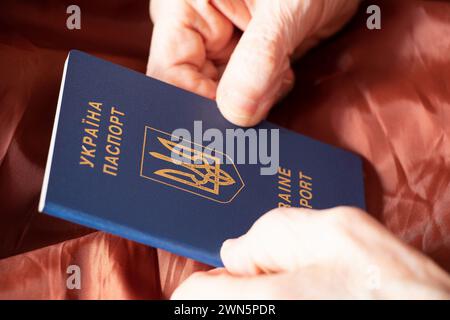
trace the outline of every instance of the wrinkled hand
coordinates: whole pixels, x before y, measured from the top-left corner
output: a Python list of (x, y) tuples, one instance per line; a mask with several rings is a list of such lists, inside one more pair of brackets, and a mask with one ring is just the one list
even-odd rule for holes
[(442, 298), (450, 299), (450, 277), (428, 258), (398, 240), (366, 213), (357, 209), (340, 207), (322, 211), (299, 209), (276, 209), (261, 217), (246, 234), (239, 238), (226, 241), (222, 246), (221, 255), (225, 268), (195, 273), (176, 290), (171, 298), (180, 299), (315, 299), (380, 298), (384, 299), (397, 298), (429, 299)]
[(294, 77), (290, 64), (291, 59), (298, 56), (317, 43), (320, 39), (332, 34), (342, 27), (356, 9), (359, 0), (151, 0), (150, 10), (154, 27), (147, 72), (151, 76), (212, 99), (216, 98), (220, 110), (226, 118), (237, 125), (246, 126), (255, 125), (263, 119), (276, 101), (293, 86)]

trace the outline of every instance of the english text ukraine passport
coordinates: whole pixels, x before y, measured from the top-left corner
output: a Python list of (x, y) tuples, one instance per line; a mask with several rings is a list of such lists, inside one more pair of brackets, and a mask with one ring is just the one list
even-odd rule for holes
[[(122, 67), (78, 51), (71, 51), (65, 65), (39, 208), (41, 212), (162, 249), (215, 266), (222, 266), (219, 251), (223, 241), (244, 234), (261, 215), (273, 208), (290, 206), (321, 209), (341, 205), (348, 205), (364, 208), (364, 191), (361, 160), (358, 156), (265, 122), (247, 131), (232, 125), (221, 116), (215, 102)], [(269, 175), (261, 173), (270, 166), (276, 165)]]

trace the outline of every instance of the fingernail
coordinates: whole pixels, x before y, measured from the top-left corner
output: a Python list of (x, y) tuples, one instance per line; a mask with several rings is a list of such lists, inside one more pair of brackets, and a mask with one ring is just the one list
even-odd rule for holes
[(220, 250), (220, 256), (222, 261), (225, 265), (225, 266), (233, 268), (236, 264), (237, 263), (236, 258), (236, 254), (232, 252), (234, 251), (233, 248), (235, 245), (236, 240), (234, 239), (224, 241)]
[(233, 122), (237, 121), (238, 122), (246, 121), (254, 117), (258, 110), (258, 106), (257, 102), (247, 97), (236, 92), (229, 91), (223, 95), (218, 98), (218, 104), (221, 111), (227, 119)]
[(224, 242), (223, 242), (222, 246), (222, 250), (227, 250), (233, 246), (236, 241), (236, 239), (229, 239)]
[(224, 241), (220, 250), (220, 255), (223, 261), (224, 259), (228, 261), (233, 257), (232, 251), (233, 253), (233, 247), (235, 246), (236, 240), (237, 239), (231, 239)]

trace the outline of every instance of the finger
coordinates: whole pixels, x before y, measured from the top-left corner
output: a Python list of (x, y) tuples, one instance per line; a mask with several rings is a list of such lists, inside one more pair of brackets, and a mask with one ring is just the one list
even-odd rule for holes
[(217, 55), (228, 45), (233, 33), (233, 28), (230, 22), (206, 1), (181, 1), (175, 5), (166, 1), (155, 0), (151, 6), (151, 12), (154, 23), (154, 27), (149, 59), (146, 73), (151, 76), (210, 98), (214, 98), (217, 86), (217, 81), (219, 74), (213, 63), (208, 58), (208, 54)]
[[(369, 282), (371, 275), (367, 273), (367, 269), (356, 269), (351, 272), (347, 270), (340, 268), (338, 264), (329, 263), (316, 266), (303, 267), (293, 272), (286, 272), (274, 274), (252, 276), (233, 276), (224, 269), (215, 269), (209, 272), (200, 272), (191, 276), (177, 288), (171, 298), (187, 300), (194, 299), (202, 300), (217, 299), (223, 300), (227, 299), (240, 300), (260, 299), (264, 300), (287, 299), (360, 299), (396, 298), (403, 296), (409, 299), (448, 299), (449, 276), (435, 265), (431, 266), (437, 278), (432, 276), (423, 281), (408, 281), (408, 275), (400, 272), (394, 276), (390, 275), (385, 269), (381, 269), (377, 277), (385, 280), (376, 287)], [(427, 262), (415, 261), (414, 266), (418, 268), (429, 267), (430, 261), (427, 257)], [(422, 270), (415, 274), (422, 278), (424, 274)]]
[(221, 249), (221, 258), (227, 270), (233, 274), (242, 275), (255, 275), (263, 273), (272, 273), (296, 270), (299, 265), (299, 256), (298, 252), (301, 245), (299, 240), (301, 231), (299, 225), (310, 225), (309, 218), (309, 211), (302, 209), (277, 209), (269, 212), (258, 219), (246, 234), (236, 239), (231, 239), (224, 242)]
[(283, 298), (284, 295), (282, 289), (283, 287), (279, 279), (283, 276), (237, 277), (233, 276), (223, 269), (216, 269), (209, 272), (203, 272), (195, 273), (179, 286), (172, 295), (171, 299), (176, 300), (218, 300), (237, 299), (241, 300), (257, 299), (266, 300)]
[(352, 208), (338, 208), (320, 211), (294, 208), (274, 209), (257, 220), (247, 233), (239, 238), (225, 241), (221, 249), (221, 258), (226, 268), (230, 273), (238, 275), (255, 275), (263, 273), (289, 272), (313, 265), (319, 265), (325, 262), (333, 264), (337, 261), (342, 261), (362, 259), (358, 254), (363, 251), (356, 244), (355, 240), (363, 236), (352, 234), (353, 227), (367, 236), (371, 236), (375, 240), (386, 234), (379, 232), (378, 225), (368, 215), (360, 210)]
[(245, 30), (251, 18), (250, 8), (249, 7), (247, 1), (241, 0), (212, 0), (213, 5), (229, 19), (236, 26), (243, 31)]
[(344, 299), (355, 298), (356, 291), (360, 298), (373, 298), (365, 287), (365, 282), (361, 274), (350, 277), (346, 274), (337, 272), (333, 265), (323, 266), (305, 267), (295, 272), (253, 276), (233, 276), (224, 269), (215, 269), (208, 272), (199, 272), (192, 275), (175, 290), (171, 298), (175, 300), (207, 300), (211, 299), (216, 300), (265, 300), (288, 299)]
[[(216, 78), (217, 70), (204, 70), (209, 67), (202, 67), (200, 72), (198, 68), (187, 64), (166, 68), (162, 73), (158, 73), (159, 76), (148, 74), (158, 79), (169, 83), (173, 85), (195, 93), (211, 99), (215, 98), (217, 83), (214, 79)], [(208, 72), (208, 75), (203, 74), (202, 72)]]
[(256, 10), (232, 55), (218, 86), (217, 99), (220, 110), (229, 121), (242, 126), (251, 126), (257, 124), (265, 117), (280, 91), (287, 73), (290, 68), (289, 55), (292, 50), (290, 40), (286, 38), (284, 30), (288, 28), (280, 16), (280, 10), (271, 10), (277, 5), (278, 1), (267, 1), (266, 5)]

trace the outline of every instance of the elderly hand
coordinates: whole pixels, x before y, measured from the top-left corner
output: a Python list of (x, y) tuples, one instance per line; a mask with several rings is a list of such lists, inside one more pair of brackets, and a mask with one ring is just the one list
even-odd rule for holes
[(226, 118), (237, 125), (246, 126), (255, 125), (263, 119), (276, 101), (293, 86), (294, 77), (290, 64), (291, 59), (301, 54), (318, 42), (322, 38), (328, 36), (340, 29), (357, 8), (359, 0), (156, 0), (151, 0), (150, 9), (154, 27), (147, 74), (154, 77), (212, 99), (216, 98), (220, 110)]
[(320, 299), (376, 298), (385, 299), (396, 298), (428, 299), (443, 298), (450, 299), (450, 277), (427, 257), (396, 239), (382, 226), (365, 212), (354, 208), (341, 207), (322, 211), (300, 209), (276, 209), (260, 218), (247, 233), (240, 238), (226, 241), (222, 246), (221, 255), (225, 268), (195, 273), (176, 290), (172, 297), (176, 299)]

